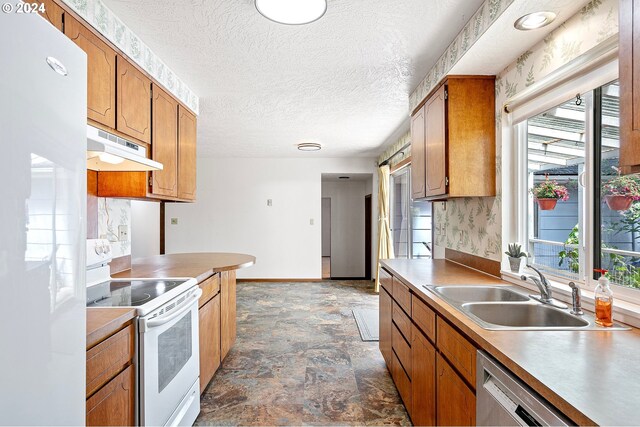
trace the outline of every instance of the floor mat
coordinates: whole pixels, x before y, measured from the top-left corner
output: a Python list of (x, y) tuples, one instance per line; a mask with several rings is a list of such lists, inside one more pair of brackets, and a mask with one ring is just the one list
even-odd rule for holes
[(379, 341), (379, 314), (377, 310), (369, 309), (354, 309), (352, 311), (362, 339), (364, 341)]

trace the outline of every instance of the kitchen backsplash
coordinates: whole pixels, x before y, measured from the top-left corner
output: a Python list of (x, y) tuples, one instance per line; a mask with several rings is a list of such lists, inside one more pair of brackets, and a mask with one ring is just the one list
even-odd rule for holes
[(496, 141), (497, 147), (496, 170), (497, 196), (493, 198), (466, 198), (447, 202), (446, 209), (442, 203), (435, 203), (435, 217), (436, 241), (438, 245), (498, 261), (502, 259), (502, 247), (507, 243), (502, 241), (502, 148), (501, 133), (503, 105), (505, 101), (553, 71), (612, 36), (618, 33), (618, 0), (592, 0), (574, 16), (570, 18), (531, 49), (525, 52), (496, 77)]
[[(131, 255), (131, 201), (124, 199), (98, 198), (98, 237), (108, 239), (111, 243), (114, 258)], [(120, 241), (120, 227), (124, 227), (127, 235)]]

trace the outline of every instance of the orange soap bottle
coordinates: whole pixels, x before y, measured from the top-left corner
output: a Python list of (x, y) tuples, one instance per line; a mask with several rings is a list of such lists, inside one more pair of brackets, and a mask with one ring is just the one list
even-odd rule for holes
[(613, 326), (612, 315), (613, 297), (613, 293), (610, 287), (609, 279), (605, 277), (607, 270), (596, 269), (595, 271), (602, 274), (598, 280), (598, 284), (595, 289), (595, 293), (594, 297), (595, 301), (595, 320), (598, 325), (606, 327), (610, 327)]

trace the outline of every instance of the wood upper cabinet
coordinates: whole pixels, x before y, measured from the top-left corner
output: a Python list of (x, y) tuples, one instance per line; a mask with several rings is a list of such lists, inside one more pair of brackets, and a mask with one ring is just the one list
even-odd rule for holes
[(425, 110), (424, 106), (411, 118), (411, 190), (413, 199), (425, 198), (425, 186), (426, 182), (425, 175)]
[(391, 366), (392, 356), (392, 330), (393, 326), (392, 321), (392, 311), (393, 301), (391, 296), (387, 292), (384, 287), (381, 287), (379, 294), (379, 347), (383, 357), (388, 366)]
[(44, 11), (39, 11), (40, 15), (44, 17), (47, 20), (55, 27), (60, 31), (63, 31), (63, 22), (64, 10), (57, 4), (51, 0), (37, 0), (29, 3), (35, 3), (40, 5), (44, 4)]
[(163, 164), (163, 170), (151, 172), (151, 193), (156, 195), (178, 197), (178, 103), (171, 96), (154, 84), (152, 90), (153, 96), (152, 109), (153, 113), (152, 120), (152, 159)]
[[(475, 197), (496, 196), (495, 170), (496, 166), (495, 131), (495, 78), (491, 76), (448, 76), (444, 82), (430, 94), (423, 106), (416, 110), (412, 118), (412, 189), (415, 190), (414, 198), (418, 198), (420, 187), (424, 181), (424, 197), (430, 200), (441, 200), (457, 197)], [(419, 128), (424, 121), (424, 129)], [(414, 164), (418, 166), (414, 172)]]
[(151, 143), (151, 81), (133, 65), (120, 56), (117, 56), (117, 112), (116, 129), (123, 133), (146, 143)]
[(436, 421), (436, 350), (434, 346), (420, 330), (413, 324), (412, 343), (411, 347), (412, 367), (411, 385), (412, 389), (412, 412), (411, 417), (414, 425), (428, 426), (435, 425)]
[(194, 200), (196, 192), (196, 117), (185, 108), (178, 105), (178, 197), (182, 199)]
[(424, 107), (425, 123), (425, 170), (425, 197), (442, 195), (447, 193), (448, 168), (447, 155), (446, 122), (445, 118), (446, 112), (446, 106), (445, 87), (441, 86), (427, 102)]
[(74, 18), (67, 14), (65, 18), (64, 33), (87, 54), (87, 118), (110, 128), (115, 128), (116, 124), (116, 52), (97, 36)]
[(199, 308), (199, 349), (200, 371), (200, 393), (203, 393), (219, 366), (221, 361), (220, 318), (221, 311), (220, 302), (220, 295), (219, 293)]
[(620, 96), (620, 165), (623, 173), (640, 173), (640, 64), (640, 15), (640, 0), (619, 0), (619, 74)]
[(235, 342), (236, 336), (236, 270), (230, 270), (221, 272), (220, 298), (221, 312), (221, 360), (224, 359)]
[(471, 426), (475, 425), (476, 405), (476, 397), (474, 393), (458, 375), (443, 357), (438, 353), (436, 356), (437, 410), (437, 426)]
[(129, 366), (106, 385), (87, 400), (86, 405), (86, 426), (132, 426), (136, 424), (135, 413), (135, 373), (133, 366)]

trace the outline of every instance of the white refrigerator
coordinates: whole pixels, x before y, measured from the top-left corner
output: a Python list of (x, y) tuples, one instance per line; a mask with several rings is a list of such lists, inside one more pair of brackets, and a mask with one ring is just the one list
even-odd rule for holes
[(85, 294), (86, 180), (86, 57), (84, 52), (37, 14), (18, 14), (0, 12), (0, 408), (0, 425), (79, 425), (85, 423), (85, 351), (86, 333)]

